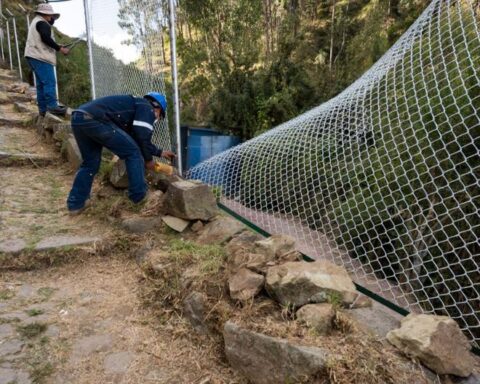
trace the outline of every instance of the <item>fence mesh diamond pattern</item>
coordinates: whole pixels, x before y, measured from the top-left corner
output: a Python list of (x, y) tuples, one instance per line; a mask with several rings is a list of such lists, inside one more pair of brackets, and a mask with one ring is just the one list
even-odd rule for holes
[[(165, 59), (165, 52), (162, 37), (162, 31), (167, 23), (164, 10), (157, 0), (89, 0), (89, 17), (92, 48), (92, 59), (95, 90), (95, 97), (100, 97), (115, 94), (132, 94), (138, 96), (142, 96), (151, 91), (165, 93), (165, 84), (163, 74)], [(165, 149), (172, 149), (171, 137), (166, 118), (155, 126), (153, 137), (154, 143)]]
[(207, 161), (190, 170), (188, 177), (202, 180), (221, 189), (223, 204), (270, 233), (286, 233), (294, 236), (303, 252), (317, 259), (327, 259), (345, 266), (357, 282), (410, 311), (443, 314), (453, 317), (477, 348), (480, 344), (480, 217), (479, 158), (480, 136), (480, 47), (478, 2), (470, 0), (434, 0), (404, 36), (362, 77), (337, 97), (270, 131)]

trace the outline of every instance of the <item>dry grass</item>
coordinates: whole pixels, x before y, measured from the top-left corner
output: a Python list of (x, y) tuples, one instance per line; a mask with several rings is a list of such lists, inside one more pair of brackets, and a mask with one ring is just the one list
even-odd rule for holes
[(183, 299), (192, 291), (202, 292), (207, 299), (207, 315), (205, 320), (212, 333), (209, 338), (200, 338), (213, 358), (220, 363), (225, 363), (221, 332), (226, 321), (231, 320), (251, 330), (271, 336), (287, 339), (296, 344), (319, 347), (328, 351), (331, 357), (328, 362), (326, 370), (314, 378), (310, 378), (304, 382), (339, 384), (390, 384), (429, 383), (419, 366), (410, 362), (391, 347), (358, 330), (350, 319), (344, 315), (339, 306), (335, 306), (336, 312), (333, 331), (328, 336), (320, 336), (312, 330), (296, 322), (293, 308), (283, 308), (267, 296), (265, 292), (250, 302), (238, 304), (229, 298), (227, 286), (228, 276), (226, 272), (225, 257), (221, 250), (197, 245), (176, 239), (170, 241), (169, 246), (153, 254), (148, 265), (144, 265), (144, 279), (141, 289), (141, 295), (145, 305), (154, 308), (157, 319), (162, 325), (169, 324), (182, 338), (188, 338), (192, 343), (199, 342), (200, 336), (194, 334), (181, 317)]

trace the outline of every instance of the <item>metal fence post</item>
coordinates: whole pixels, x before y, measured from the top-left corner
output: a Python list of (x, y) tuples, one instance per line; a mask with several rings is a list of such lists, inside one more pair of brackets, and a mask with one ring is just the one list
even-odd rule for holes
[(7, 29), (7, 40), (9, 55), (10, 70), (13, 70), (13, 65), (11, 47), (10, 29), (8, 20), (9, 19), (2, 15), (2, 16), (6, 23)]
[(175, 22), (175, 5), (173, 0), (169, 0), (170, 14), (170, 29), (171, 51), (172, 77), (172, 82), (174, 95), (174, 116), (177, 146), (177, 166), (179, 174), (182, 175), (183, 174), (182, 163), (182, 147), (181, 143), (180, 120), (179, 101), (178, 82), (178, 78), (176, 58), (176, 45)]
[(5, 61), (4, 46), (4, 30), (3, 25), (1, 29), (0, 27), (0, 37), (1, 53), (2, 61)]
[(6, 8), (6, 10), (10, 15), (12, 17), (13, 23), (14, 33), (15, 43), (17, 54), (18, 64), (18, 68), (21, 82), (22, 80), (23, 82), (23, 77), (22, 70), (20, 53), (19, 48), (18, 38), (16, 26), (16, 20), (14, 15), (10, 10)]
[(92, 40), (91, 27), (90, 16), (89, 3), (88, 5), (89, 0), (84, 0), (84, 5), (85, 19), (87, 39), (88, 50), (89, 60), (90, 73), (91, 89), (92, 99), (96, 99), (95, 80), (94, 76), (93, 55)]

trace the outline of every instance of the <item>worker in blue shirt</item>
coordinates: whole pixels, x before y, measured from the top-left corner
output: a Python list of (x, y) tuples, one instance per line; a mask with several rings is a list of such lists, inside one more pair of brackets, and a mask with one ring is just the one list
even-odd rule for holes
[(155, 166), (153, 156), (161, 157), (171, 160), (175, 158), (175, 153), (157, 148), (151, 141), (154, 122), (165, 117), (167, 104), (165, 96), (156, 92), (150, 92), (142, 98), (129, 95), (116, 95), (99, 98), (82, 105), (72, 113), (71, 126), (82, 157), (83, 161), (77, 173), (67, 200), (67, 206), (70, 214), (77, 214), (84, 210), (86, 201), (89, 199), (93, 180), (100, 167), (102, 148), (105, 147), (125, 161), (129, 184), (128, 195), (132, 202), (139, 203), (145, 198), (148, 189), (145, 179), (145, 168), (153, 170)]

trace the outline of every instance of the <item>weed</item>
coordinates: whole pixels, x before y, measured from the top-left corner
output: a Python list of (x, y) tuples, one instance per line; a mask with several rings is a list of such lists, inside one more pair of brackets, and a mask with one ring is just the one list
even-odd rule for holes
[(14, 294), (13, 290), (8, 289), (4, 289), (0, 291), (0, 300), (8, 300), (15, 296), (15, 292)]
[(50, 178), (49, 182), (51, 189), (49, 199), (50, 197), (50, 202), (53, 203), (63, 196), (63, 193), (61, 189), (61, 185), (59, 181), (56, 179), (52, 177), (53, 178)]
[(43, 362), (39, 363), (33, 364), (32, 370), (30, 376), (34, 384), (40, 384), (44, 383), (46, 378), (50, 376), (54, 371), (53, 365), (49, 362), (43, 363), (45, 362)]
[(338, 308), (341, 307), (343, 299), (343, 297), (341, 293), (335, 291), (331, 291), (327, 293), (327, 302), (333, 305), (334, 308)]
[(178, 262), (182, 262), (188, 259), (198, 263), (199, 271), (205, 275), (215, 274), (219, 271), (225, 259), (226, 255), (224, 249), (218, 245), (199, 245), (192, 242), (175, 239), (171, 239), (170, 246), (171, 256), (174, 261)]
[(13, 318), (0, 318), (0, 325), (4, 324), (13, 323), (19, 323), (21, 320), (19, 318), (15, 317)]
[(98, 174), (98, 175), (100, 178), (100, 180), (107, 181), (108, 181), (112, 172), (114, 163), (111, 161), (102, 160)]
[(36, 308), (24, 311), (28, 314), (28, 315), (32, 317), (40, 315), (44, 313), (44, 311), (40, 309), (34, 309)]
[(16, 328), (20, 335), (24, 338), (33, 338), (37, 336), (46, 331), (48, 327), (47, 324), (42, 323), (38, 322), (33, 323), (22, 326), (19, 326)]
[(38, 289), (37, 293), (45, 300), (47, 300), (52, 296), (56, 289), (49, 287), (42, 287)]

